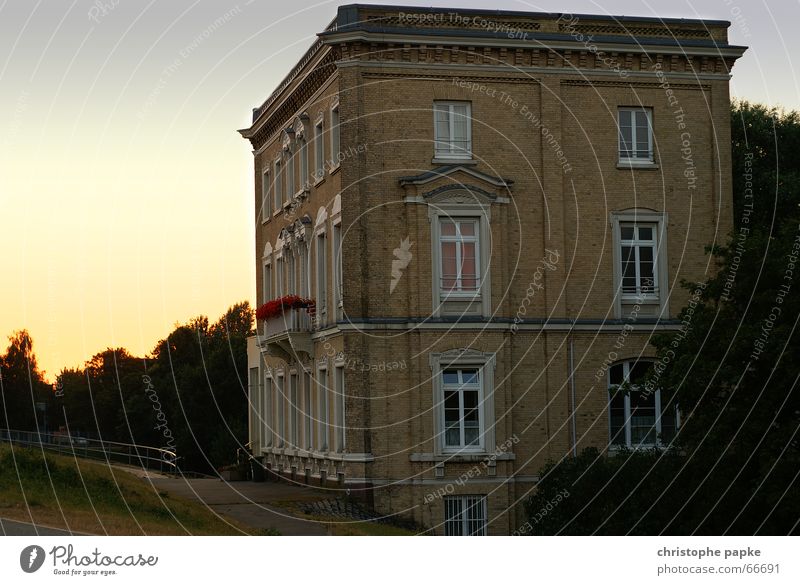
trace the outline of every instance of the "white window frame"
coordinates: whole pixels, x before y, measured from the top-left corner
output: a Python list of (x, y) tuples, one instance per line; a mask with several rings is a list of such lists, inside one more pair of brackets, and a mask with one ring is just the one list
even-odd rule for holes
[(304, 441), (304, 446), (307, 451), (311, 451), (314, 447), (313, 438), (314, 416), (313, 385), (312, 377), (310, 371), (304, 370), (302, 378), (303, 380), (303, 397), (304, 431), (303, 435)]
[(272, 264), (270, 256), (263, 259), (262, 272), (262, 304), (267, 302), (272, 299)]
[(261, 220), (262, 224), (270, 220), (272, 216), (271, 211), (271, 199), (270, 186), (271, 176), (269, 168), (262, 171), (261, 198)]
[(273, 184), (272, 188), (273, 196), (273, 213), (277, 213), (281, 210), (283, 202), (282, 203), (283, 193), (283, 166), (281, 157), (279, 157), (274, 160), (273, 165), (274, 170), (273, 175)]
[(260, 374), (259, 367), (248, 368), (249, 403), (250, 439), (259, 448), (263, 445), (262, 436), (261, 402), (260, 379)]
[[(444, 536), (486, 536), (488, 520), (486, 495), (475, 495), (459, 495), (447, 496), (443, 497), (444, 515)], [(478, 509), (480, 514), (478, 521), (481, 525), (476, 529), (470, 530), (470, 520), (467, 514), (467, 509)]]
[(288, 400), (289, 410), (290, 444), (294, 449), (299, 448), (300, 442), (300, 412), (298, 400), (299, 390), (298, 386), (299, 382), (299, 374), (295, 371), (289, 372), (289, 396)]
[[(480, 217), (443, 217), (438, 217), (439, 225), (439, 240), (438, 238), (440, 269), (439, 283), (440, 297), (443, 300), (454, 297), (476, 298), (480, 296), (482, 276), (481, 272)], [(463, 286), (463, 276), (461, 272), (462, 243), (473, 243), (476, 251), (476, 273), (477, 287), (473, 290), (466, 290)], [(443, 273), (443, 258), (441, 254), (442, 245), (446, 243), (456, 243), (456, 268), (457, 272), (455, 276), (456, 286), (451, 290), (444, 290), (443, 283), (445, 277)], [(454, 224), (457, 234), (453, 236), (443, 235), (441, 228), (444, 221)], [(462, 223), (472, 223), (474, 227), (473, 236), (461, 236), (460, 232)]]
[(263, 377), (265, 381), (264, 390), (265, 403), (264, 407), (265, 417), (265, 425), (266, 439), (265, 446), (270, 448), (273, 444), (274, 426), (274, 399), (275, 385), (272, 377), (269, 373)]
[(343, 291), (342, 256), (341, 249), (342, 239), (341, 218), (339, 217), (332, 221), (332, 236), (331, 240), (333, 263), (334, 309), (337, 321), (343, 317)]
[(318, 417), (317, 450), (321, 452), (328, 451), (329, 445), (329, 410), (328, 383), (329, 385), (327, 366), (322, 366), (318, 368), (316, 382), (318, 392), (317, 395), (319, 408)]
[[(469, 204), (440, 203), (429, 205), (429, 219), (431, 226), (432, 291), (433, 317), (439, 317), (448, 312), (446, 308), (447, 301), (468, 301), (481, 302), (481, 316), (491, 316), (491, 289), (490, 266), (491, 235), (490, 224), (491, 214), (489, 205)], [(460, 219), (473, 219), (478, 220), (476, 261), (478, 269), (479, 286), (477, 291), (455, 292), (444, 291), (441, 286), (442, 280), (441, 269), (442, 265), (441, 252), (441, 219), (447, 220)]]
[(295, 175), (294, 152), (290, 149), (285, 152), (285, 163), (284, 167), (285, 171), (284, 184), (284, 205), (289, 204), (294, 196), (295, 194)]
[[(631, 385), (629, 391), (624, 394), (624, 424), (625, 445), (612, 444), (613, 436), (611, 408), (612, 389), (614, 389), (619, 385), (611, 384), (611, 368), (620, 364), (623, 368), (623, 383), (629, 381), (630, 368), (637, 360), (631, 359), (620, 362), (616, 362), (608, 368), (607, 381), (608, 418), (609, 440), (609, 451), (618, 450), (623, 448), (632, 449), (645, 449), (662, 448), (666, 447), (661, 441), (662, 425), (661, 427), (662, 415), (661, 398), (660, 389), (656, 388), (652, 390), (654, 397), (654, 410), (656, 441), (651, 443), (632, 444), (630, 393), (640, 391), (637, 386)], [(681, 425), (680, 412), (677, 405), (673, 405), (675, 412), (675, 428), (677, 432)], [(639, 359), (638, 362), (655, 363), (655, 360), (645, 359)]]
[[(612, 256), (613, 266), (612, 273), (616, 319), (626, 317), (623, 305), (630, 305), (636, 303), (655, 307), (655, 316), (665, 317), (669, 315), (669, 293), (667, 245), (667, 238), (666, 227), (668, 223), (668, 217), (666, 213), (643, 209), (633, 209), (611, 213), (612, 243)], [(656, 248), (654, 258), (654, 269), (655, 293), (643, 295), (631, 294), (623, 294), (622, 287), (622, 241), (621, 228), (627, 224), (645, 225), (652, 224), (656, 241)]]
[(321, 229), (315, 235), (316, 280), (315, 284), (316, 312), (318, 321), (321, 325), (326, 322), (327, 312), (327, 298), (328, 294), (327, 279), (327, 236), (325, 230)]
[[(472, 123), (471, 102), (467, 101), (449, 101), (435, 100), (433, 104), (434, 142), (434, 158), (438, 160), (469, 160), (473, 158), (472, 129)], [(466, 148), (463, 150), (459, 148), (455, 147), (453, 140), (455, 124), (454, 121), (454, 112), (456, 107), (460, 108), (465, 107), (466, 131)], [(448, 133), (447, 141), (438, 136), (437, 113), (446, 109), (447, 113)]]
[(335, 439), (334, 444), (334, 448), (336, 452), (340, 453), (344, 451), (346, 446), (345, 419), (345, 369), (343, 364), (334, 366), (334, 389), (335, 393), (334, 416), (334, 422), (335, 430), (334, 435)]
[[(620, 164), (627, 165), (635, 165), (639, 164), (648, 166), (654, 164), (653, 131), (653, 117), (652, 108), (641, 106), (619, 106), (617, 113), (618, 145), (618, 159)], [(637, 115), (645, 114), (647, 120), (648, 146), (648, 152), (640, 154), (636, 149), (637, 141)], [(631, 112), (631, 144), (633, 156), (623, 156), (623, 143), (621, 117), (622, 112)]]
[[(485, 454), (495, 450), (494, 382), (495, 354), (485, 353), (469, 350), (464, 351), (454, 350), (443, 353), (429, 355), (432, 373), (435, 436), (434, 445), (437, 454), (455, 454), (459, 453), (474, 454)], [(446, 445), (445, 429), (444, 395), (445, 387), (443, 380), (443, 374), (446, 369), (479, 369), (479, 445), (454, 447)]]
[(300, 168), (300, 191), (305, 190), (309, 184), (309, 164), (308, 145), (308, 141), (304, 135), (298, 139), (299, 144)]
[(340, 128), (339, 105), (338, 99), (331, 105), (329, 114), (330, 118), (330, 173), (339, 168), (340, 164), (339, 156), (341, 147), (340, 142)]
[(283, 373), (278, 373), (275, 378), (276, 384), (276, 401), (277, 423), (278, 447), (284, 447), (287, 441), (286, 424), (286, 410), (285, 406), (287, 401), (285, 391), (285, 378)]
[(285, 260), (283, 255), (279, 255), (276, 260), (275, 275), (275, 298), (279, 298), (286, 295), (285, 284)]
[(325, 176), (325, 167), (324, 134), (324, 117), (321, 113), (318, 119), (314, 125), (314, 146), (315, 156), (314, 183), (316, 184), (322, 181)]

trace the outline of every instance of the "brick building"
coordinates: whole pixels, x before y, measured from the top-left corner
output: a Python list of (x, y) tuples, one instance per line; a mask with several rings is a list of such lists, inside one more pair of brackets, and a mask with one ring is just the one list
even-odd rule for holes
[[(273, 472), (302, 483), (346, 489), (369, 502), (379, 512), (409, 519), (437, 534), (509, 534), (523, 523), (521, 502), (534, 490), (541, 466), (590, 446), (606, 449), (666, 445), (681, 423), (677, 405), (662, 402), (657, 388), (636, 384), (653, 361), (652, 334), (685, 327), (675, 316), (694, 294), (680, 287), (681, 280), (703, 281), (715, 268), (703, 247), (726, 239), (732, 228), (729, 85), (731, 67), (745, 49), (727, 44), (728, 22), (360, 5), (340, 6), (337, 16), (240, 133), (253, 144), (258, 306), (293, 293), (304, 299), (258, 322), (258, 335), (250, 340), (251, 443), (254, 455)], [(617, 390), (625, 379), (634, 386), (629, 394)]]

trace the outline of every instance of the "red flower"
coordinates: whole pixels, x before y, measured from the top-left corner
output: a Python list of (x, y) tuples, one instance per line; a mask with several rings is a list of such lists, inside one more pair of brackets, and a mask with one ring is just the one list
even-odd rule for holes
[(312, 299), (303, 298), (297, 295), (287, 295), (285, 296), (271, 300), (259, 307), (256, 312), (256, 318), (259, 320), (268, 320), (281, 315), (286, 309), (305, 308), (309, 314), (315, 313), (315, 301)]

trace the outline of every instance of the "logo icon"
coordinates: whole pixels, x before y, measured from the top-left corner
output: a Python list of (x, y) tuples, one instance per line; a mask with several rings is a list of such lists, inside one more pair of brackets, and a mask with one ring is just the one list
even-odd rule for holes
[(391, 271), (392, 278), (390, 285), (390, 294), (393, 292), (399, 281), (402, 276), (403, 272), (410, 262), (412, 258), (412, 254), (409, 249), (414, 245), (407, 236), (404, 240), (401, 240), (399, 247), (393, 250), (393, 254), (396, 259), (392, 261), (392, 273)]
[(30, 545), (23, 549), (20, 555), (20, 565), (22, 570), (27, 573), (33, 573), (40, 569), (45, 560), (45, 552), (42, 547), (35, 545)]

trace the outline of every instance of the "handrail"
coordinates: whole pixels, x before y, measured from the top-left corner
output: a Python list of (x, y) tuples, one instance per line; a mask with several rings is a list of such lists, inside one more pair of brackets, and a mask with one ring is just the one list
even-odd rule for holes
[(43, 433), (36, 431), (22, 431), (10, 429), (0, 429), (0, 442), (4, 442), (37, 447), (58, 453), (66, 453), (88, 459), (102, 460), (133, 465), (137, 463), (144, 469), (153, 470), (157, 461), (159, 471), (170, 473), (181, 473), (177, 463), (179, 459), (174, 451), (162, 448), (121, 442), (97, 440), (68, 434), (56, 433)]

